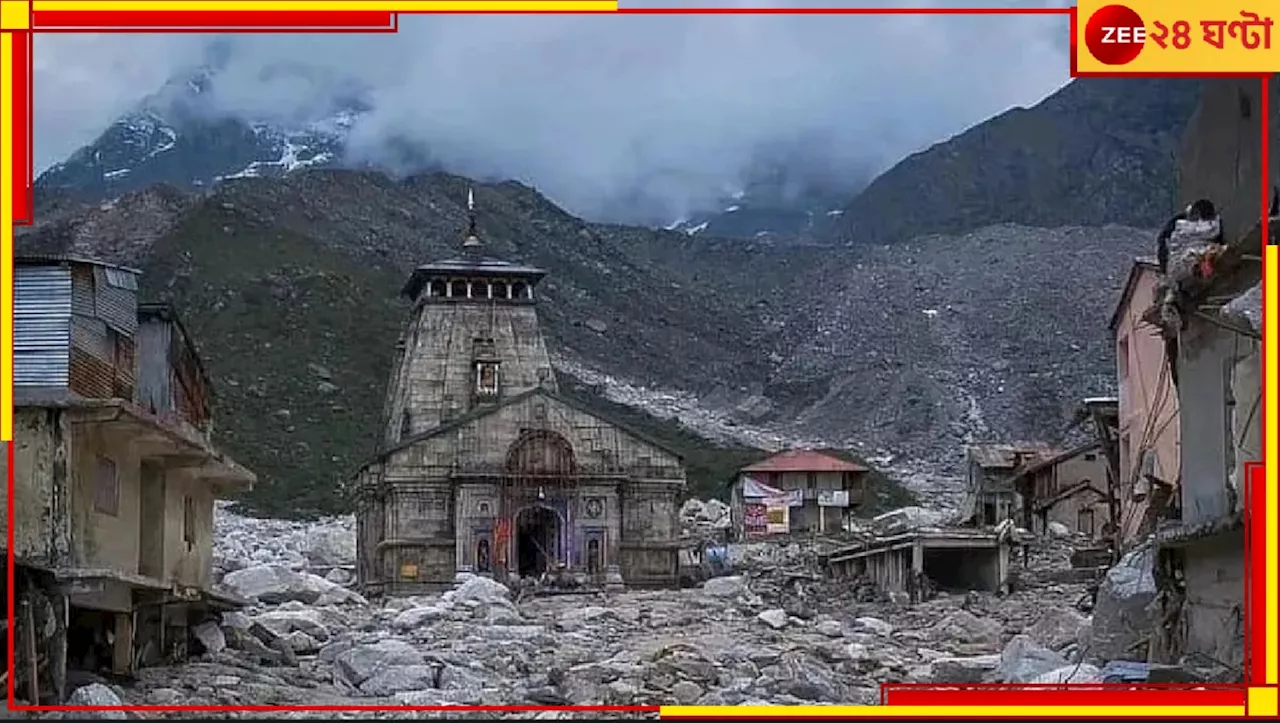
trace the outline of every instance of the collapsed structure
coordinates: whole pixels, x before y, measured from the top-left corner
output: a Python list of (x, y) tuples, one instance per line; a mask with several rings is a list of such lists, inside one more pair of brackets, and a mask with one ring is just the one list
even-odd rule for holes
[(389, 381), (381, 450), (356, 473), (359, 581), (366, 594), (406, 594), (453, 583), (458, 572), (472, 572), (505, 580), (563, 576), (590, 585), (674, 585), (678, 580), (679, 497), (686, 483), (681, 458), (669, 449), (560, 395), (536, 311), (537, 288), (546, 271), (484, 256), (473, 210), (461, 257), (418, 267), (401, 290), (412, 306)]
[[(1154, 531), (1156, 610), (1149, 653), (1151, 662), (1171, 663), (1196, 654), (1242, 671), (1244, 656), (1244, 535), (1246, 466), (1262, 459), (1262, 247), (1266, 243), (1259, 220), (1260, 178), (1276, 178), (1276, 168), (1262, 168), (1260, 119), (1274, 118), (1278, 109), (1262, 107), (1257, 79), (1205, 80), (1200, 102), (1184, 136), (1179, 172), (1181, 202), (1216, 209), (1213, 215), (1171, 222), (1167, 267), (1153, 271), (1148, 263), (1132, 275), (1116, 315), (1128, 317), (1112, 327), (1131, 332), (1117, 338), (1117, 363), (1121, 386), (1121, 472), (1129, 516), (1142, 521), (1126, 525), (1126, 543)], [(1140, 385), (1126, 382), (1137, 361), (1160, 372), (1145, 371), (1143, 378), (1158, 380), (1142, 396), (1134, 392)], [(1131, 420), (1142, 420), (1143, 441), (1134, 443)], [(1147, 340), (1140, 346), (1125, 342), (1145, 327)], [(1151, 434), (1172, 424), (1176, 433)]]
[(241, 603), (215, 590), (211, 576), (214, 499), (253, 485), (254, 475), (218, 451), (211, 442), (211, 383), (185, 330), (168, 307), (138, 305), (136, 270), (70, 257), (21, 257), (15, 260), (13, 493), (10, 499), (15, 612), (13, 677), (18, 696), (32, 703), (63, 700), (68, 668), (130, 675), (136, 666), (184, 656), (190, 627), (209, 611)]

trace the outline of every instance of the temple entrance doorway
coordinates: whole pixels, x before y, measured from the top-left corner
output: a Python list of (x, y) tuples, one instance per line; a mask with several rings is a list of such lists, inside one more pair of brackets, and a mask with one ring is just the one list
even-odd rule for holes
[(516, 529), (517, 572), (522, 577), (535, 577), (551, 569), (559, 560), (559, 540), (560, 522), (556, 512), (546, 507), (534, 506), (522, 510), (518, 515)]

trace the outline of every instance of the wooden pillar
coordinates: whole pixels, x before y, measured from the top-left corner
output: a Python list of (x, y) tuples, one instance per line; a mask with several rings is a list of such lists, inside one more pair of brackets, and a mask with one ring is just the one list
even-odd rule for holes
[(41, 704), (38, 674), (38, 658), (37, 635), (34, 612), (31, 601), (28, 597), (22, 601), (22, 617), (20, 631), (20, 640), (27, 665), (27, 689), (26, 694), (30, 705), (37, 705)]
[(49, 646), (49, 663), (53, 693), (58, 703), (62, 703), (66, 698), (66, 669), (69, 615), (69, 600), (65, 595), (57, 594), (53, 600), (53, 614), (55, 626), (54, 634)]
[(131, 673), (133, 668), (133, 652), (134, 622), (132, 613), (116, 613), (115, 618), (112, 672), (118, 675), (127, 675)]

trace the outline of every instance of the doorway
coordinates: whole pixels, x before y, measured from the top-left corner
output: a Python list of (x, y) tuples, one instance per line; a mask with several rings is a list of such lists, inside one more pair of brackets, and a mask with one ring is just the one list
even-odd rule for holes
[(553, 510), (545, 507), (536, 506), (524, 509), (518, 514), (516, 537), (517, 559), (517, 572), (521, 577), (537, 576), (549, 570), (558, 560), (558, 546), (559, 518)]

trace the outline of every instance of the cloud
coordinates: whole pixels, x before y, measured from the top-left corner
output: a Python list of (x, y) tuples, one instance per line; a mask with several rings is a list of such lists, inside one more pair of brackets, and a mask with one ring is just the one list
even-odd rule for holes
[[(763, 155), (785, 157), (801, 171), (861, 177), (1010, 107), (1034, 103), (1067, 81), (1067, 24), (1063, 17), (898, 15), (708, 15), (402, 16), (398, 35), (241, 35), (224, 37), (230, 59), (215, 84), (214, 102), (221, 112), (253, 118), (313, 115), (357, 82), (366, 85), (375, 108), (355, 127), (351, 151), (360, 159), (386, 160), (389, 139), (421, 145), (444, 167), (464, 174), (529, 181), (576, 213), (596, 214), (629, 198), (675, 215), (740, 184), (744, 175)], [(66, 35), (38, 36), (35, 47), (36, 157), (41, 168), (65, 157), (170, 76), (201, 61), (213, 38), (196, 35)], [(293, 68), (294, 72), (263, 73), (265, 68)], [(755, 1), (722, 4), (764, 6)]]

